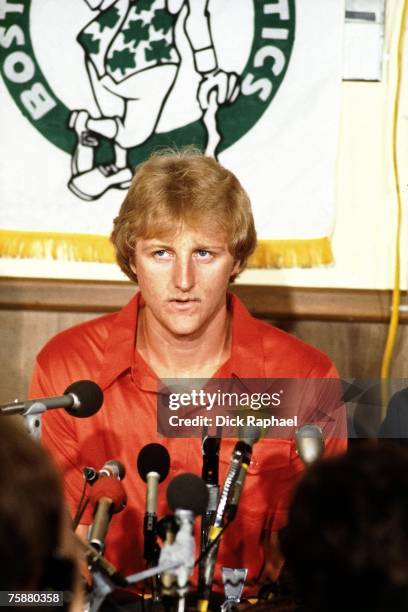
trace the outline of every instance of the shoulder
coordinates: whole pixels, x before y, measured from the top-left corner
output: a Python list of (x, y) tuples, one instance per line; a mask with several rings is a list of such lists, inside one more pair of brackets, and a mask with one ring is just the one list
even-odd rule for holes
[(67, 369), (87, 370), (91, 369), (99, 364), (101, 358), (111, 329), (117, 315), (117, 313), (111, 313), (81, 323), (62, 331), (49, 340), (37, 355), (37, 363), (44, 370), (54, 367), (63, 367)]
[(311, 376), (315, 377), (336, 376), (337, 374), (334, 365), (328, 356), (323, 352), (311, 345), (280, 329), (270, 324), (253, 318), (256, 327), (262, 338), (262, 343), (264, 352), (267, 374), (277, 376), (276, 371), (279, 370), (279, 376), (292, 377), (307, 377)]
[(263, 369), (265, 376), (272, 378), (309, 378), (338, 377), (337, 371), (327, 355), (318, 349), (300, 340), (294, 336), (252, 316), (247, 309), (234, 294), (231, 301), (233, 317), (233, 330), (240, 346), (241, 352), (250, 368), (250, 360), (257, 364)]

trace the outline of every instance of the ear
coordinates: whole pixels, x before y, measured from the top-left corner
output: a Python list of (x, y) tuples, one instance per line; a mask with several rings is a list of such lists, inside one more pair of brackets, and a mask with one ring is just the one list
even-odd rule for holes
[(230, 280), (234, 280), (241, 270), (241, 262), (239, 261), (237, 261), (235, 262), (230, 274)]
[(129, 266), (134, 276), (134, 279), (131, 280), (136, 280), (137, 283), (137, 270), (136, 259), (136, 255), (134, 252), (132, 259), (129, 263)]
[(239, 274), (241, 267), (241, 263), (240, 261), (236, 261), (232, 270), (231, 275), (235, 275)]

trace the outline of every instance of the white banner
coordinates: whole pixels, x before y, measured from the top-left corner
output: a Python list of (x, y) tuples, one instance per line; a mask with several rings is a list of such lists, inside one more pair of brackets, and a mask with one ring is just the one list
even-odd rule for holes
[(268, 266), (314, 265), (331, 262), (330, 237), (334, 220), (334, 183), (339, 114), (344, 0), (91, 0), (2, 0), (0, 4), (0, 68), (5, 87), (0, 91), (2, 147), (0, 155), (1, 226), (0, 255), (11, 257), (51, 257), (93, 261), (113, 261), (113, 252), (107, 239), (136, 165), (160, 146), (196, 145), (236, 173), (251, 197), (260, 244), (251, 265)]

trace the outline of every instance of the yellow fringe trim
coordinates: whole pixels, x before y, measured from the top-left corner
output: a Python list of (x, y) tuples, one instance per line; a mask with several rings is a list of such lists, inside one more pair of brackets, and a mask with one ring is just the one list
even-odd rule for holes
[[(115, 263), (115, 255), (114, 248), (107, 237), (99, 235), (0, 230), (0, 256), (14, 258), (54, 259), (72, 261)], [(333, 263), (333, 258), (330, 242), (328, 238), (301, 240), (260, 240), (256, 250), (249, 260), (248, 268), (277, 268), (310, 267)]]
[(19, 258), (58, 259), (58, 260), (111, 263), (115, 262), (115, 255), (114, 248), (107, 236), (83, 234), (19, 231), (5, 230), (0, 230), (0, 257)]
[(248, 267), (253, 268), (285, 268), (300, 267), (304, 268), (309, 267), (331, 264), (334, 260), (329, 238), (328, 237), (313, 239), (277, 240), (259, 240), (255, 253), (249, 258)]

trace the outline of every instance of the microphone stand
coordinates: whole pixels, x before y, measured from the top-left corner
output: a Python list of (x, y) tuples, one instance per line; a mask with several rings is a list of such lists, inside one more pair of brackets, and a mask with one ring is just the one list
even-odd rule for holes
[(128, 584), (131, 585), (160, 574), (166, 572), (177, 570), (185, 564), (179, 560), (174, 561), (162, 563), (156, 566), (128, 576), (126, 578)]
[(186, 595), (188, 591), (189, 579), (193, 570), (194, 564), (194, 550), (195, 544), (193, 531), (194, 519), (194, 515), (191, 510), (183, 509), (176, 509), (175, 516), (179, 528), (174, 541), (171, 545), (166, 544), (161, 548), (160, 561), (162, 563), (180, 560), (181, 564), (179, 568), (173, 573), (165, 572), (161, 577), (163, 585), (167, 585), (167, 589), (172, 590), (177, 598), (177, 608), (178, 612), (185, 612)]
[(177, 509), (175, 513), (179, 528), (174, 541), (165, 543), (161, 549), (159, 563), (157, 566), (150, 568), (138, 573), (131, 575), (126, 578), (128, 584), (133, 584), (156, 576), (160, 574), (163, 587), (165, 592), (164, 607), (177, 597), (177, 608), (178, 612), (184, 612), (185, 606), (185, 598), (188, 591), (189, 579), (192, 573), (194, 565), (194, 540), (193, 529), (194, 515), (191, 510)]
[(89, 612), (97, 612), (107, 596), (119, 587), (122, 588), (128, 586), (129, 584), (125, 577), (95, 548), (87, 542), (76, 536), (76, 539), (85, 555), (89, 567), (92, 573), (92, 590), (90, 595)]
[(39, 400), (27, 408), (24, 404), (25, 403), (18, 400), (15, 400), (14, 404), (2, 406), (0, 408), (0, 416), (17, 415), (23, 416), (26, 428), (31, 436), (36, 440), (40, 440), (41, 436), (41, 415), (47, 410), (47, 406)]
[[(156, 514), (157, 500), (157, 491), (161, 474), (155, 471), (150, 471), (145, 478), (148, 485), (146, 501), (146, 509), (144, 519), (144, 557), (147, 569), (158, 565), (160, 550), (157, 541), (157, 518)], [(156, 575), (152, 575), (151, 588), (153, 602), (158, 602), (160, 600)]]
[(108, 577), (104, 575), (98, 570), (92, 570), (93, 585), (90, 600), (89, 608), (89, 612), (98, 612), (99, 609), (107, 596), (114, 591), (116, 587)]

